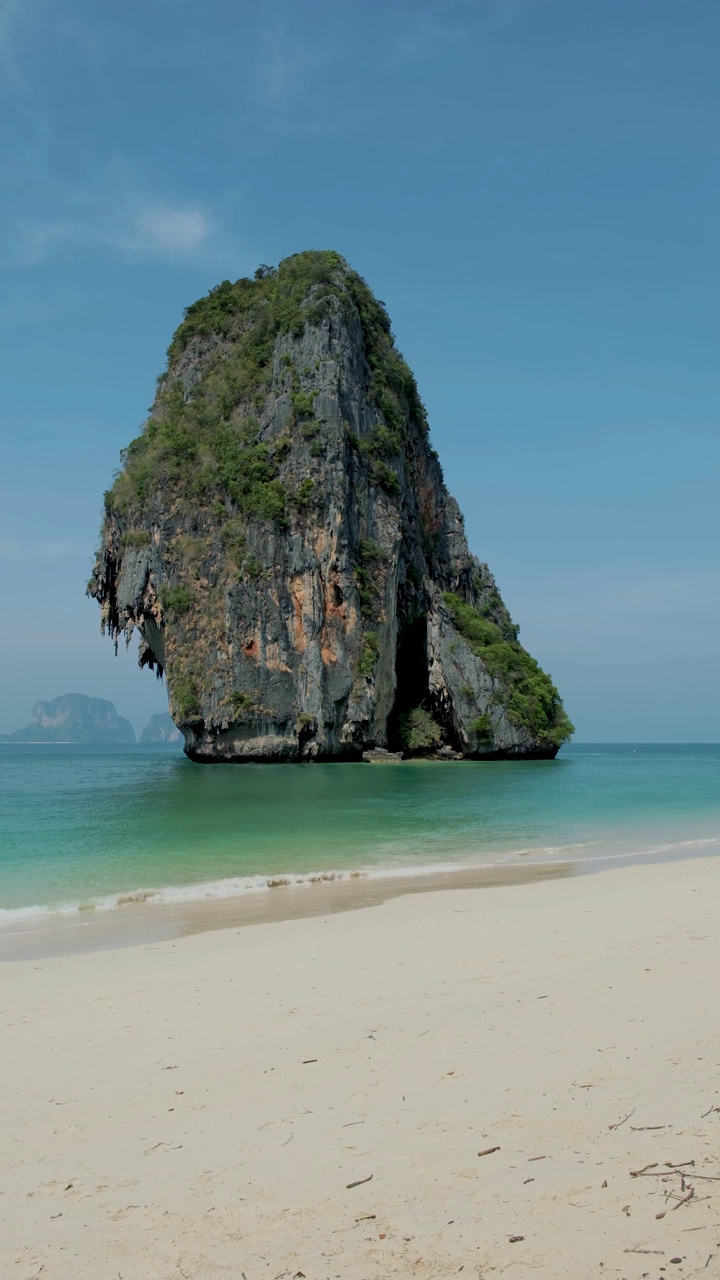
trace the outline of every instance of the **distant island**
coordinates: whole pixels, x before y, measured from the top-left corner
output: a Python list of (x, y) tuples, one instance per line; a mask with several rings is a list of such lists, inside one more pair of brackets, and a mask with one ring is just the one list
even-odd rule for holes
[(0, 735), (0, 741), (22, 743), (121, 744), (133, 744), (136, 740), (134, 729), (129, 721), (119, 716), (113, 702), (76, 693), (68, 693), (50, 701), (39, 701), (33, 706), (31, 723), (9, 735)]
[(161, 712), (153, 715), (143, 730), (139, 740), (141, 744), (164, 744), (171, 745), (183, 743), (183, 736), (181, 731), (176, 725), (168, 712)]

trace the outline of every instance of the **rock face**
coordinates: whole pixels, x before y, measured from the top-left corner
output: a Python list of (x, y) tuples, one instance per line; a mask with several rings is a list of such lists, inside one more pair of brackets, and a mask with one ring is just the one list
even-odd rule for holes
[(143, 730), (139, 740), (141, 744), (160, 744), (169, 745), (178, 744), (183, 741), (183, 735), (168, 712), (161, 712), (153, 715)]
[(130, 744), (135, 742), (135, 732), (129, 721), (119, 716), (113, 703), (107, 700), (70, 693), (59, 697), (50, 702), (38, 701), (33, 708), (31, 724), (4, 737), (4, 741), (88, 744)]
[(168, 363), (146, 428), (123, 454), (123, 469), (106, 496), (102, 543), (88, 591), (101, 605), (102, 628), (115, 639), (141, 630), (140, 663), (166, 675), (173, 720), (182, 728), (186, 753), (196, 761), (266, 761), (356, 759), (373, 746), (402, 749), (406, 755), (448, 748), (471, 758), (553, 757), (572, 729), (553, 684), (521, 646), (489, 569), (468, 551), (460, 510), (446, 488), (413, 376), (395, 347), (386, 312), (359, 276), (334, 252), (310, 252), (258, 270), (254, 280), (227, 281), (189, 308), (168, 352)]

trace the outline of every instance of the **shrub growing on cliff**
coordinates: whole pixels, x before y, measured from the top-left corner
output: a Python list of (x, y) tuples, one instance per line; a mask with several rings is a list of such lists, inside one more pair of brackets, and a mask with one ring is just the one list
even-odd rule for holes
[(292, 407), (298, 418), (312, 417), (315, 395), (301, 391), (297, 391), (292, 396)]
[(311, 477), (305, 477), (299, 486), (295, 496), (295, 502), (299, 509), (304, 510), (310, 506), (313, 496), (315, 485)]
[(360, 454), (371, 459), (396, 458), (400, 452), (402, 447), (402, 437), (400, 431), (392, 429), (381, 423), (376, 423), (371, 429), (368, 436), (357, 440), (357, 449)]
[(194, 679), (188, 675), (178, 675), (173, 680), (171, 689), (173, 708), (173, 718), (177, 721), (191, 721), (199, 715), (201, 710), (198, 687)]
[(460, 597), (450, 592), (444, 594), (444, 599), (458, 630), (490, 674), (502, 682), (509, 691), (508, 714), (511, 721), (528, 732), (539, 744), (559, 746), (573, 734), (574, 728), (562, 705), (558, 692), (550, 678), (516, 640), (507, 640), (495, 623), (481, 616), (479, 612)]
[(492, 741), (492, 726), (489, 715), (486, 713), (472, 721), (469, 727), (476, 739), (478, 744), (485, 744)]
[(243, 522), (237, 519), (226, 519), (222, 525), (220, 531), (220, 540), (230, 556), (231, 555), (237, 565), (241, 564), (245, 551), (245, 535)]
[(164, 609), (175, 614), (180, 614), (188, 611), (192, 603), (192, 597), (190, 591), (182, 585), (177, 586), (165, 586), (160, 589), (159, 596)]
[(397, 495), (400, 491), (400, 481), (395, 471), (385, 462), (379, 459), (373, 461), (371, 465), (370, 472), (372, 480), (387, 493), (392, 496)]
[(359, 547), (358, 560), (358, 566), (355, 573), (358, 589), (362, 613), (370, 617), (375, 616), (379, 607), (382, 596), (382, 570), (385, 563), (385, 554), (380, 546), (371, 539), (361, 539)]
[(120, 544), (122, 548), (134, 548), (138, 549), (150, 545), (152, 540), (149, 531), (141, 529), (131, 529), (121, 536)]
[(364, 677), (368, 677), (373, 675), (379, 654), (379, 647), (377, 637), (374, 632), (366, 632), (363, 639), (363, 644), (357, 668), (359, 674)]
[(237, 720), (241, 720), (250, 715), (256, 708), (256, 703), (254, 698), (250, 695), (242, 691), (234, 690), (229, 694), (228, 698), (232, 711)]

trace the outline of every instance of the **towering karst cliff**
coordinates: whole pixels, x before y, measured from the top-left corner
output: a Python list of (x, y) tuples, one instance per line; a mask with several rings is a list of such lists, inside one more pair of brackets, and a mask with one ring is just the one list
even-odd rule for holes
[(226, 281), (189, 308), (171, 344), (150, 419), (123, 455), (123, 467), (106, 496), (101, 550), (88, 589), (101, 605), (103, 629), (115, 639), (141, 631), (139, 662), (166, 676), (173, 717), (183, 731), (187, 755), (198, 761), (353, 759), (374, 745), (461, 753), (470, 757), (552, 757), (572, 730), (554, 685), (522, 647), (488, 568), (468, 552), (459, 506), (447, 492), (413, 375), (395, 347), (387, 314), (361, 278), (335, 252), (305, 252), (234, 283)]

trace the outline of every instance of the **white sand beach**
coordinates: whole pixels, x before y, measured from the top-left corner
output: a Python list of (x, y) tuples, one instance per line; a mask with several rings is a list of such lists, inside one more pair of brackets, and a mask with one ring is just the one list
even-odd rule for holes
[(0, 968), (2, 1022), (1, 1271), (14, 1280), (188, 1280), (424, 1276), (613, 1277), (720, 1276), (720, 929), (720, 859), (626, 868), (529, 884), (403, 896), (365, 910), (219, 930), (150, 945), (7, 963)]

